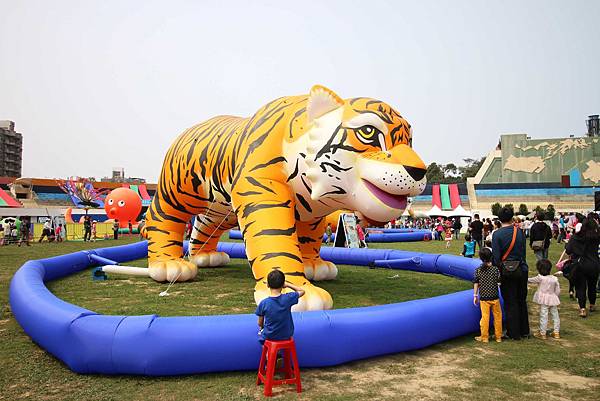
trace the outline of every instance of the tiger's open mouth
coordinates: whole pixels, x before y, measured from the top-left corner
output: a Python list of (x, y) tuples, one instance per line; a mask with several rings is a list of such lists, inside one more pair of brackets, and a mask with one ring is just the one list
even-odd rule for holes
[(405, 209), (407, 205), (407, 195), (396, 195), (388, 193), (363, 178), (362, 181), (369, 191), (378, 199), (383, 203), (389, 207), (395, 209)]

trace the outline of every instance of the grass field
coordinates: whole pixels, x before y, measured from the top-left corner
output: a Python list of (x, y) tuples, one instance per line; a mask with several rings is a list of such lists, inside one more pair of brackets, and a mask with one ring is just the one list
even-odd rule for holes
[[(560, 313), (563, 339), (542, 341), (535, 339), (514, 342), (480, 344), (473, 341), (472, 334), (418, 351), (364, 360), (330, 368), (302, 370), (303, 393), (298, 395), (290, 388), (276, 388), (276, 399), (337, 400), (498, 400), (600, 400), (600, 312), (585, 319), (578, 318), (576, 303), (568, 299), (566, 280), (561, 279), (562, 291)], [(262, 398), (262, 388), (254, 385), (256, 372), (239, 372), (167, 378), (151, 378), (128, 376), (85, 376), (72, 373), (67, 367), (33, 343), (12, 317), (8, 300), (8, 286), (13, 273), (28, 259), (37, 259), (89, 248), (115, 245), (115, 241), (102, 241), (91, 244), (73, 242), (58, 244), (34, 244), (31, 248), (0, 247), (0, 400), (245, 400)], [(64, 300), (101, 313), (114, 314), (205, 315), (231, 313), (253, 313), (255, 307), (252, 295), (253, 279), (246, 261), (235, 260), (226, 268), (201, 270), (197, 281), (175, 285), (170, 291), (171, 297), (157, 297), (167, 287), (144, 278), (120, 278), (112, 275), (106, 282), (92, 282), (89, 270), (47, 284), (50, 290)], [(433, 296), (470, 288), (472, 284), (441, 276), (379, 269), (371, 270), (361, 267), (341, 266), (337, 281), (321, 283), (333, 296), (336, 308), (383, 304)], [(371, 245), (380, 248), (393, 248), (426, 252), (458, 254), (463, 245), (456, 240), (448, 251), (441, 242)], [(537, 327), (537, 307), (530, 302), (531, 328)], [(562, 249), (554, 243), (550, 250), (550, 258), (556, 261)], [(131, 265), (144, 266), (146, 261), (135, 261)], [(117, 242), (123, 244), (135, 240), (125, 238)], [(530, 252), (528, 260), (532, 265), (535, 259)]]

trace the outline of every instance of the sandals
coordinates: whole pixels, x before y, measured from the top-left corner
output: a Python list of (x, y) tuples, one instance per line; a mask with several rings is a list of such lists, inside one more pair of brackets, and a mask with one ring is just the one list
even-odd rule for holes
[(587, 316), (587, 312), (585, 308), (581, 308), (580, 310), (579, 317), (586, 318)]
[(597, 310), (596, 309), (595, 305), (590, 305), (589, 308), (589, 312), (593, 312)]

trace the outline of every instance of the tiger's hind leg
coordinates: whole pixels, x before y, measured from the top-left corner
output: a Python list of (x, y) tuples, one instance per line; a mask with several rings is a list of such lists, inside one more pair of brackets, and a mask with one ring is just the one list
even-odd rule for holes
[(230, 205), (224, 202), (210, 208), (205, 214), (198, 214), (195, 219), (190, 241), (190, 259), (197, 267), (213, 267), (226, 265), (229, 261), (229, 257), (226, 253), (217, 251), (217, 244), (222, 234), (237, 225), (237, 219), (235, 213), (233, 213)]

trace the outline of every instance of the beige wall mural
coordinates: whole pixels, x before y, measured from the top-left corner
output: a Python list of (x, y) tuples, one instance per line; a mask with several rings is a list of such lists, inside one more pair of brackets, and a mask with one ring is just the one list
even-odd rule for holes
[(517, 157), (510, 155), (507, 160), (504, 166), (504, 169), (513, 171), (518, 172), (522, 172), (538, 174), (545, 168), (545, 164), (543, 159), (539, 156), (523, 157)]
[(595, 161), (591, 160), (586, 163), (587, 167), (587, 168), (582, 174), (583, 178), (597, 183), (598, 182), (600, 181), (600, 162)]

